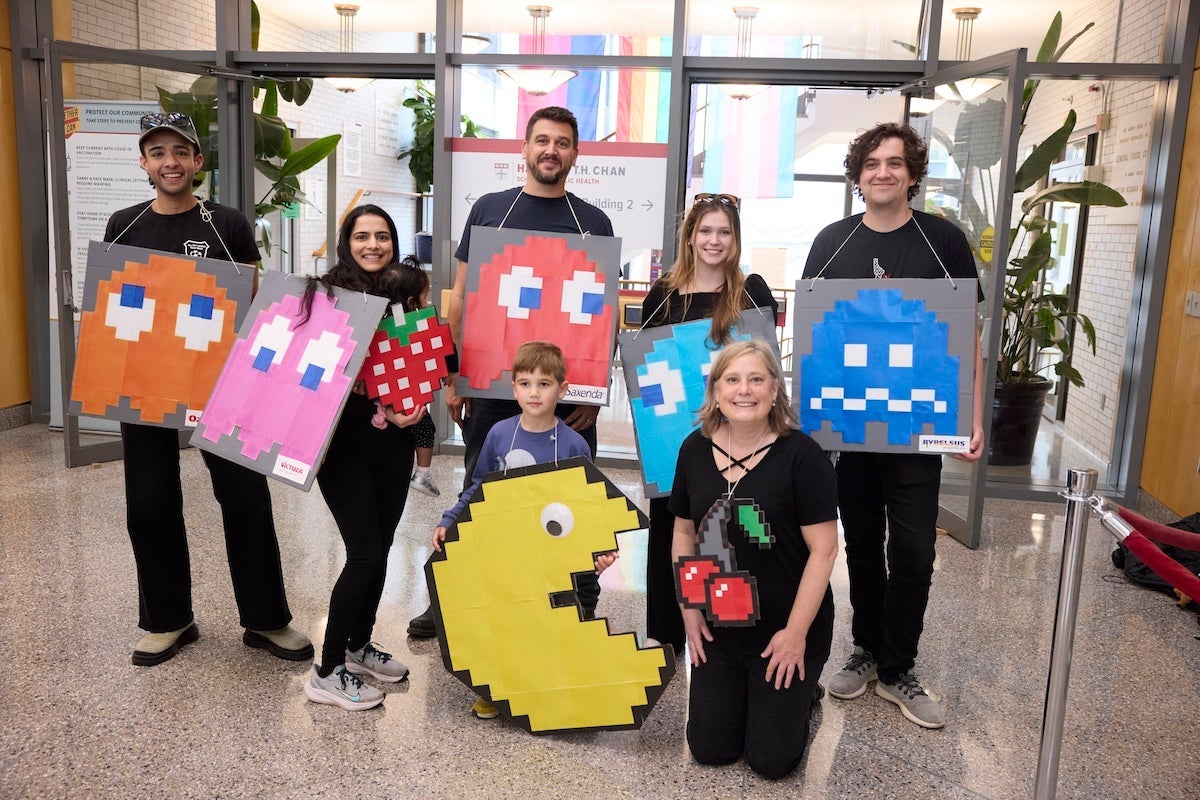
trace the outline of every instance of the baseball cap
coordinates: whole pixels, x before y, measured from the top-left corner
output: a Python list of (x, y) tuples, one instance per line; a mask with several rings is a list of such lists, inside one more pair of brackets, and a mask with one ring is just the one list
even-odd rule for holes
[(148, 136), (160, 130), (167, 129), (174, 131), (200, 150), (199, 138), (192, 119), (188, 115), (178, 112), (152, 112), (142, 116), (140, 121), (141, 133), (139, 139), (139, 149)]

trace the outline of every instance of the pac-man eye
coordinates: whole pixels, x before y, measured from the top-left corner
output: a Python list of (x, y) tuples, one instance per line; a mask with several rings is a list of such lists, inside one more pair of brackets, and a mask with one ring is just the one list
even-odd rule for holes
[(559, 502), (552, 502), (542, 510), (540, 519), (542, 528), (552, 537), (558, 538), (568, 535), (574, 527), (574, 515), (568, 506)]
[(309, 341), (296, 369), (301, 376), (299, 383), (304, 388), (315, 390), (323, 382), (327, 383), (331, 381), (345, 350), (339, 344), (339, 336), (332, 331), (324, 331), (319, 338)]
[(293, 338), (293, 333), (289, 329), (289, 320), (281, 315), (276, 315), (272, 320), (261, 325), (251, 344), (249, 352), (253, 360), (253, 368), (266, 373), (271, 367), (280, 364)]
[(542, 279), (534, 276), (532, 267), (513, 265), (511, 272), (500, 277), (498, 297), (500, 304), (505, 307), (509, 318), (529, 319), (530, 311), (540, 309), (542, 304)]
[(178, 304), (175, 334), (185, 340), (185, 349), (204, 352), (208, 350), (209, 345), (220, 340), (222, 336), (224, 314), (223, 310), (215, 307), (215, 297), (194, 293), (189, 304)]
[(638, 380), (641, 400), (644, 407), (653, 410), (656, 416), (667, 416), (675, 413), (686, 403), (686, 395), (681, 370), (672, 368), (666, 361), (646, 362), (645, 367), (638, 370)]
[(105, 319), (105, 324), (114, 329), (116, 338), (128, 341), (138, 341), (142, 333), (150, 331), (153, 327), (155, 302), (152, 298), (146, 297), (146, 286), (126, 283), (122, 285), (119, 292), (109, 293)]
[(592, 323), (594, 317), (603, 313), (604, 307), (604, 285), (600, 276), (596, 273), (577, 269), (571, 279), (564, 282), (563, 287), (561, 310), (568, 315), (571, 323), (588, 325)]

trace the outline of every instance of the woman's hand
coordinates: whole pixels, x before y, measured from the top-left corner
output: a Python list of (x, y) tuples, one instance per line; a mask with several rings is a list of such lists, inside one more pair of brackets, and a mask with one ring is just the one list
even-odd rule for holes
[(768, 683), (773, 682), (777, 690), (790, 687), (794, 675), (797, 680), (804, 680), (804, 657), (806, 649), (806, 631), (797, 631), (790, 627), (785, 627), (773, 636), (761, 657), (769, 659), (765, 676)]
[(684, 609), (682, 613), (689, 656), (692, 666), (698, 666), (707, 661), (703, 643), (713, 641), (713, 637), (701, 611), (694, 609)]
[(427, 407), (424, 405), (420, 406), (410, 414), (405, 415), (397, 413), (388, 406), (384, 405), (383, 409), (384, 415), (388, 422), (400, 428), (408, 427), (416, 423), (425, 415)]
[(469, 406), (466, 398), (459, 397), (456, 392), (456, 385), (454, 379), (444, 384), (445, 388), (444, 395), (444, 401), (450, 414), (451, 420), (461, 428), (463, 427), (465, 418), (469, 413)]

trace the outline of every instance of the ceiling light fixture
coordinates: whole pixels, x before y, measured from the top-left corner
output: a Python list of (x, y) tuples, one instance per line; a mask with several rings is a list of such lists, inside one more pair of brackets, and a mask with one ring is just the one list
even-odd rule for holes
[[(352, 53), (354, 49), (354, 19), (360, 7), (352, 4), (334, 4), (340, 19), (339, 44), (339, 51), (343, 53)], [(361, 89), (374, 80), (369, 78), (342, 76), (329, 76), (324, 79), (340, 92), (351, 93)]]
[[(512, 80), (522, 89), (532, 95), (544, 95), (556, 89), (579, 74), (576, 70), (533, 67), (519, 67), (498, 70), (498, 72)], [(547, 5), (531, 5), (526, 7), (533, 20), (534, 54), (544, 55), (546, 28), (546, 20), (553, 8)]]
[(461, 44), (460, 49), (463, 54), (472, 55), (478, 54), (484, 51), (491, 44), (491, 40), (484, 36), (476, 34), (463, 34), (461, 38)]
[[(752, 6), (737, 6), (732, 9), (737, 20), (737, 33), (736, 52), (738, 59), (744, 59), (750, 57), (753, 22), (759, 12), (759, 8)], [(722, 88), (732, 99), (743, 100), (748, 99), (766, 90), (768, 86), (757, 84), (722, 84)]]
[[(934, 93), (945, 100), (953, 101), (960, 99), (968, 102), (973, 101), (1001, 84), (1000, 80), (989, 78), (971, 78), (937, 86)], [(951, 10), (958, 22), (958, 28), (956, 44), (956, 60), (961, 61), (970, 61), (973, 38), (973, 25), (983, 9), (977, 7), (960, 7)]]

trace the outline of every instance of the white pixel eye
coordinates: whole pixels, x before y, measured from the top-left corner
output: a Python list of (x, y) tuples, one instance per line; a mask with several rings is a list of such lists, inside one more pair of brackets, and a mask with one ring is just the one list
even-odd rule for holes
[(889, 347), (889, 367), (896, 367), (911, 368), (913, 365), (913, 345), (909, 344), (891, 344)]
[(106, 325), (114, 329), (116, 338), (127, 341), (138, 341), (142, 333), (150, 331), (153, 327), (155, 302), (152, 298), (146, 298), (146, 286), (126, 283), (122, 285), (119, 292), (113, 291), (109, 295), (105, 319)]
[(568, 535), (574, 527), (574, 516), (569, 507), (559, 502), (552, 502), (542, 510), (540, 519), (542, 528), (552, 537), (558, 538)]
[(643, 407), (653, 410), (656, 416), (666, 416), (676, 413), (686, 400), (686, 395), (681, 372), (670, 367), (665, 361), (646, 362), (644, 369), (638, 369), (638, 383)]
[(201, 294), (193, 294), (189, 304), (178, 304), (175, 334), (184, 340), (186, 350), (206, 352), (211, 344), (221, 340), (224, 315), (224, 310), (215, 307), (215, 297)]
[(529, 311), (540, 309), (542, 304), (542, 279), (534, 276), (532, 267), (513, 265), (511, 272), (500, 277), (498, 298), (501, 305), (505, 307), (509, 318), (529, 319)]
[(849, 367), (866, 367), (868, 358), (867, 345), (860, 343), (854, 344), (846, 344), (844, 347), (844, 366)]
[(276, 315), (270, 322), (262, 324), (251, 345), (249, 352), (253, 360), (253, 368), (266, 373), (272, 367), (280, 364), (293, 338), (293, 333), (289, 329), (289, 320), (281, 315)]
[(339, 344), (339, 336), (331, 331), (324, 331), (319, 338), (308, 341), (296, 370), (301, 376), (299, 383), (304, 388), (315, 390), (322, 383), (328, 383), (332, 378), (345, 351)]
[(601, 277), (596, 273), (583, 270), (576, 270), (572, 279), (565, 281), (563, 287), (561, 310), (568, 315), (571, 323), (590, 325), (594, 318), (604, 312), (604, 285)]

